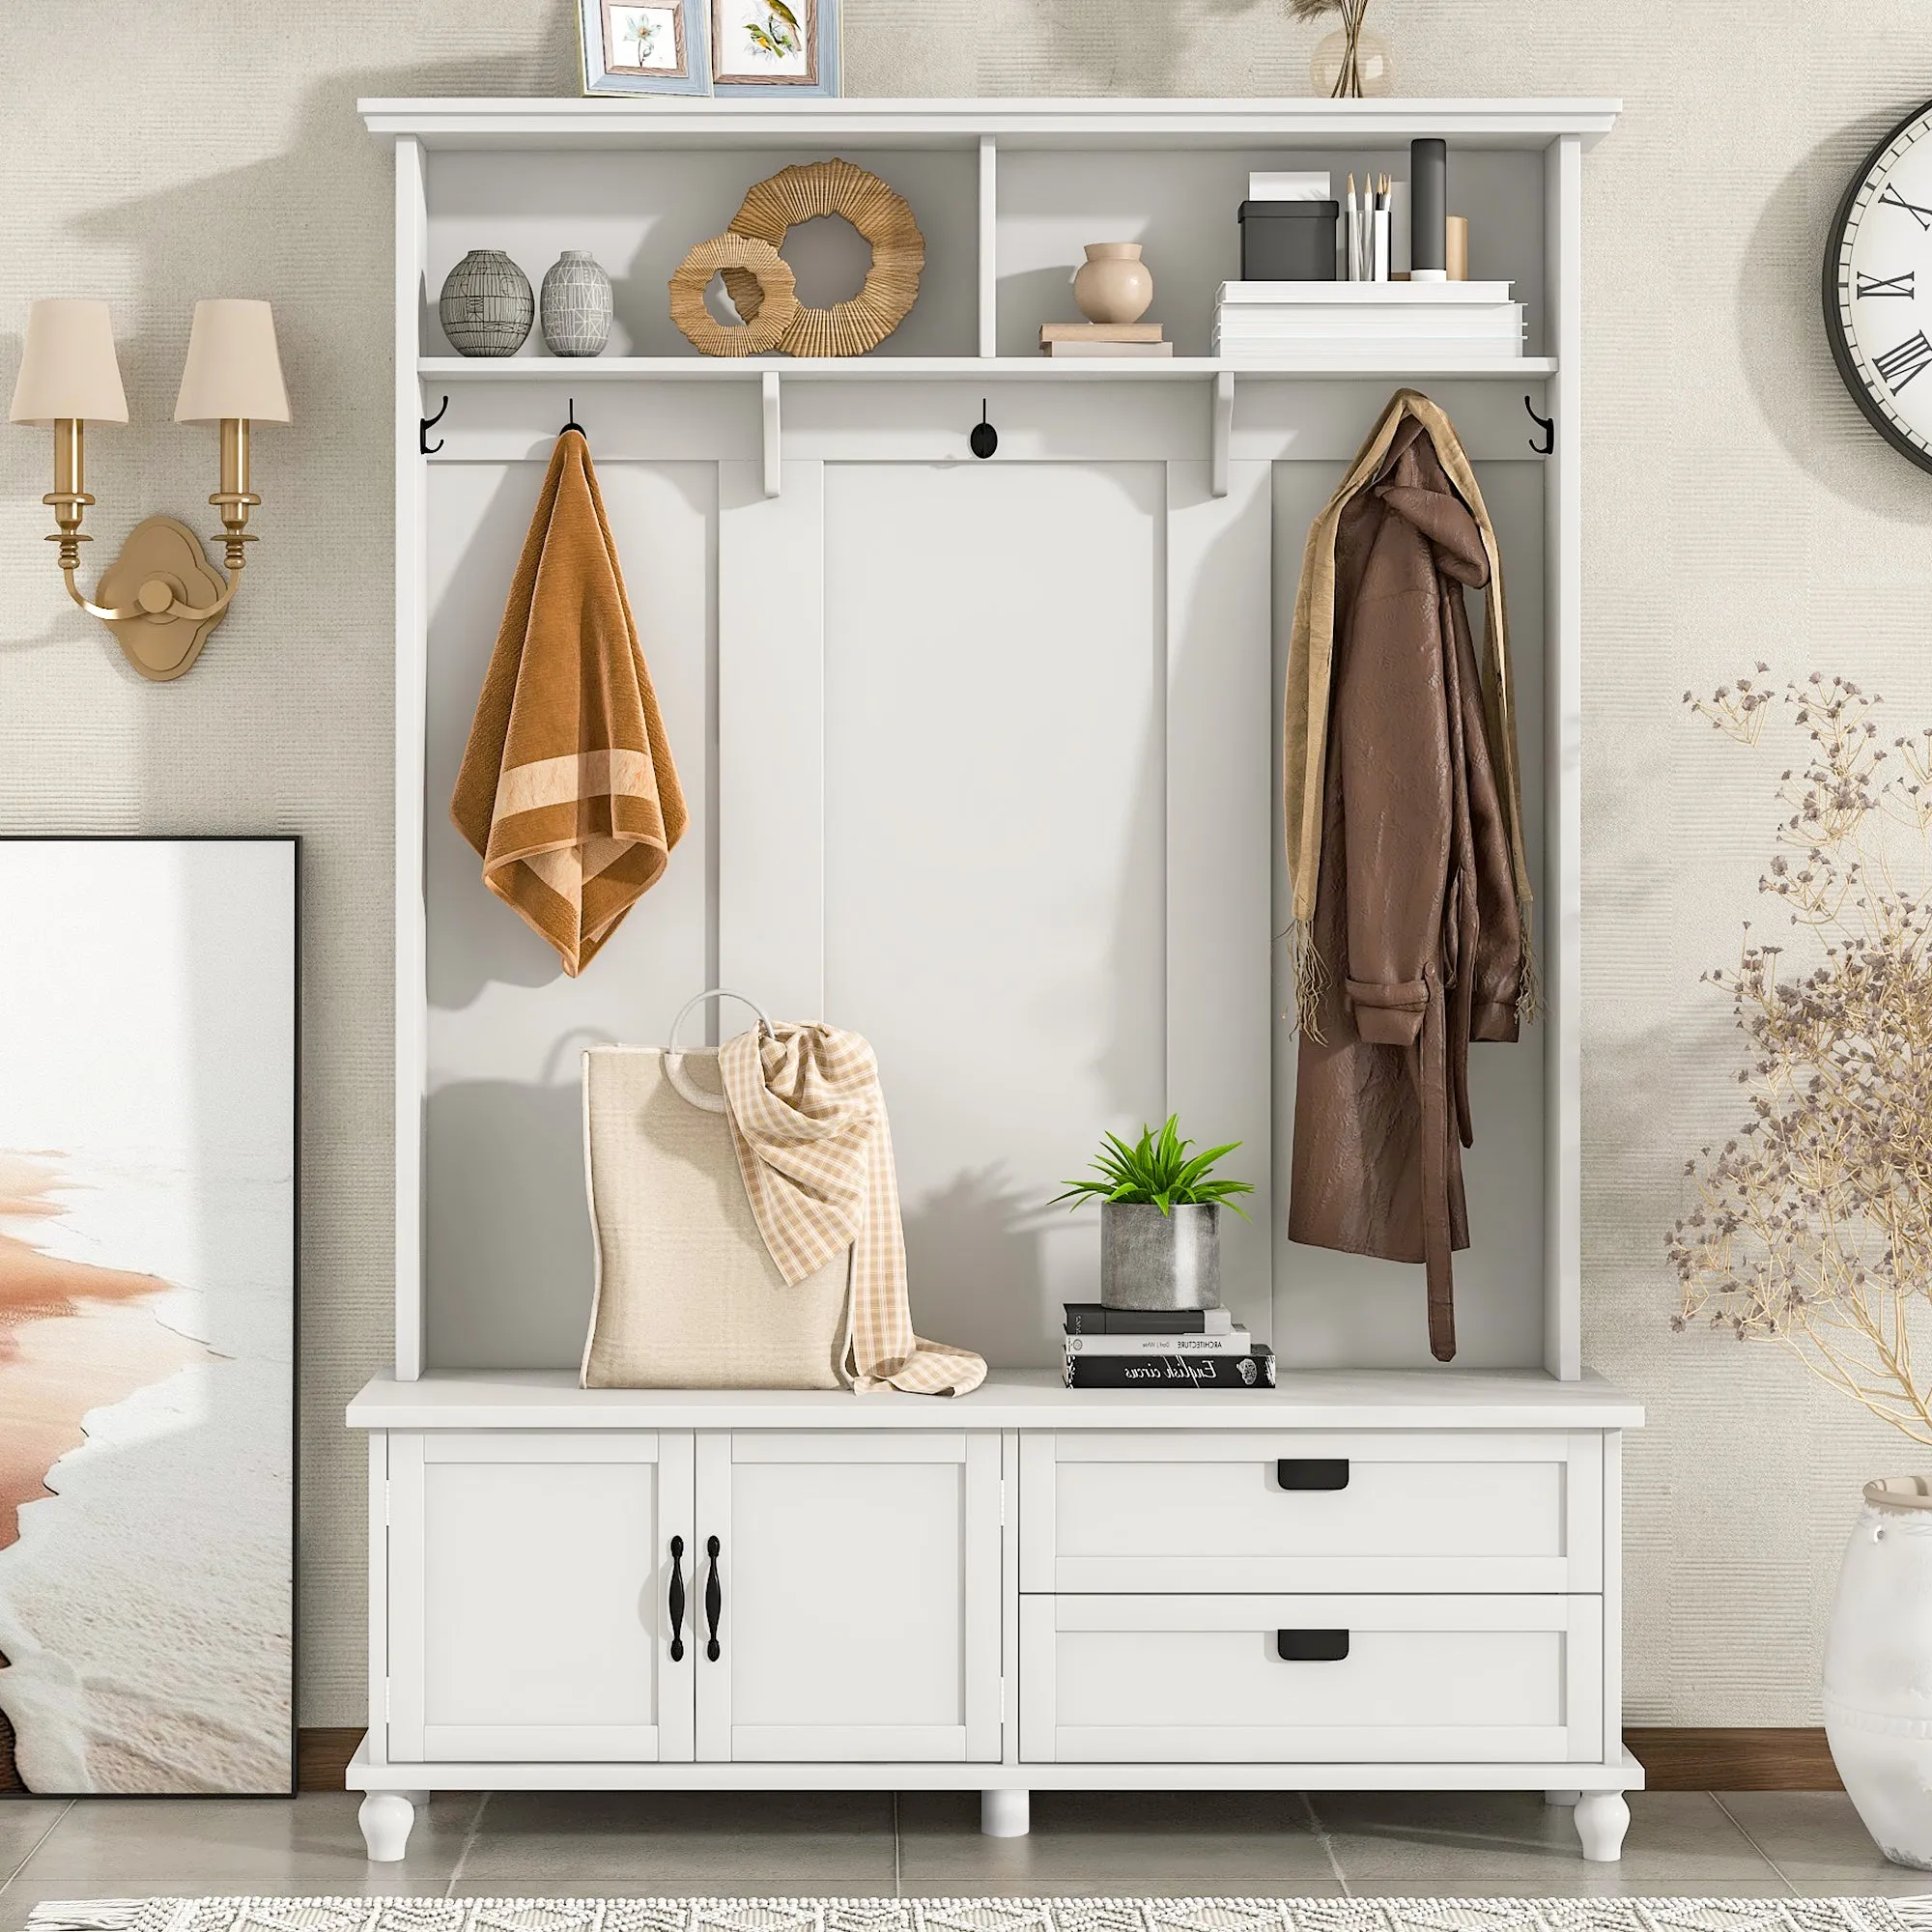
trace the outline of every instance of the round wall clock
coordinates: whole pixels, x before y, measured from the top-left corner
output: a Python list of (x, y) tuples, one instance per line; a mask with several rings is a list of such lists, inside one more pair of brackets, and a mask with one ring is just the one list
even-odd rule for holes
[(1860, 408), (1888, 440), (1921, 467), (1932, 470), (1932, 102), (1913, 112), (1876, 145), (1849, 185), (1829, 232), (1823, 269), (1823, 302), (1827, 331), (1840, 373)]

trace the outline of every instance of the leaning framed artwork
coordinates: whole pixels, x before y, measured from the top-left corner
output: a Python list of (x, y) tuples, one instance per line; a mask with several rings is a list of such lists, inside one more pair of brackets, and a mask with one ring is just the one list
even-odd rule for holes
[(704, 0), (651, 0), (651, 4), (634, 4), (634, 0), (579, 0), (579, 24), (584, 94), (589, 95), (705, 95), (711, 90)]
[(298, 840), (276, 838), (0, 838), (0, 1786), (50, 1794), (288, 1794), (294, 1785), (298, 1069)]
[(839, 92), (839, 0), (709, 0), (710, 70), (713, 92), (720, 95), (835, 96)]

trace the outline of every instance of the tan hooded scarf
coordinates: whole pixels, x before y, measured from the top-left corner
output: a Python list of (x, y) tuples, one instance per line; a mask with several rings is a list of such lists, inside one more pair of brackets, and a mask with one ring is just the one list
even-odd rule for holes
[(1311, 939), (1322, 860), (1322, 819), (1336, 637), (1336, 540), (1346, 509), (1375, 484), (1404, 421), (1413, 419), (1429, 439), (1443, 471), (1475, 520), (1489, 564), (1482, 692), (1507, 820), (1516, 894), (1521, 914), (1522, 962), (1520, 1018), (1532, 1020), (1538, 1000), (1530, 917), (1533, 894), (1523, 843), (1512, 672), (1501, 564), (1495, 535), (1470, 464), (1447, 414), (1422, 393), (1405, 388), (1395, 395), (1331, 499), (1309, 531), (1297, 593), (1287, 670), (1284, 723), (1284, 831), (1293, 893), (1297, 1019), (1302, 1030), (1320, 1032), (1317, 1000), (1332, 965), (1321, 958)]

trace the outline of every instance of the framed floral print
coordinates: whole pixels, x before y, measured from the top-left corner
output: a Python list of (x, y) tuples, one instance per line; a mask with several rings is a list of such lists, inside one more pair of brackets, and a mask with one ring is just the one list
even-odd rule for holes
[(587, 95), (676, 94), (700, 96), (711, 92), (704, 0), (580, 0), (579, 14), (584, 91)]
[(837, 96), (839, 91), (839, 0), (709, 0), (710, 71), (714, 94), (738, 96)]

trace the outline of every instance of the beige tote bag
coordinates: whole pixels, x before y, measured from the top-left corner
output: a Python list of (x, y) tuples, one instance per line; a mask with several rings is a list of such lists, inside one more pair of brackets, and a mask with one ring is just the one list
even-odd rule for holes
[(850, 1250), (795, 1287), (786, 1285), (768, 1253), (751, 1210), (726, 1118), (716, 1049), (676, 1050), (679, 1028), (709, 993), (699, 995), (678, 1014), (667, 1048), (599, 1046), (582, 1057), (585, 1158), (596, 1269), (591, 1318), (580, 1380), (584, 1388), (834, 1388), (847, 1386)]

